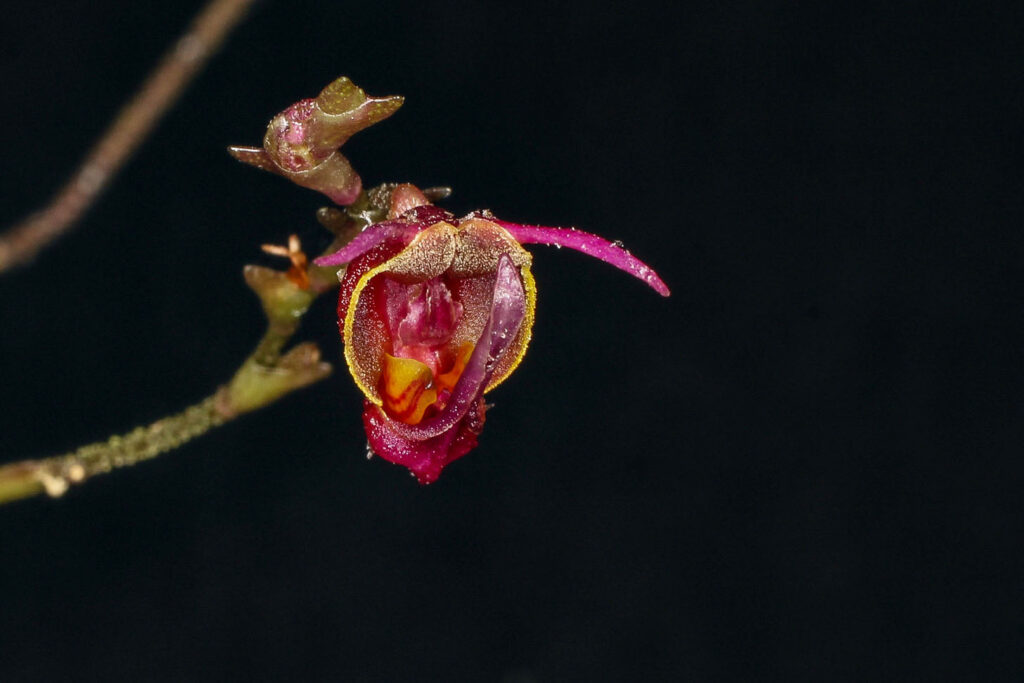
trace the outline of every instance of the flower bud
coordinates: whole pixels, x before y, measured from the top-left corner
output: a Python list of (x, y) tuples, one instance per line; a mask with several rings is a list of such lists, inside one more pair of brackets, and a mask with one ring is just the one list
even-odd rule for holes
[(348, 161), (338, 150), (355, 133), (390, 116), (403, 104), (403, 98), (399, 96), (378, 98), (370, 97), (346, 77), (341, 77), (330, 84), (314, 99), (299, 100), (273, 118), (268, 126), (262, 148), (231, 146), (228, 152), (238, 160), (285, 177), (297, 184), (323, 193), (338, 205), (350, 205), (362, 190), (361, 180)]

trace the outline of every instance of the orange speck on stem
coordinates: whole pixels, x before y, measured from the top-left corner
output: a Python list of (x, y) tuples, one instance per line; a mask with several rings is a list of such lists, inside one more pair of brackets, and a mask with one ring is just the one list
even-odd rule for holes
[(297, 235), (292, 234), (289, 238), (288, 246), (268, 245), (262, 245), (262, 250), (266, 253), (287, 258), (291, 261), (290, 267), (286, 273), (286, 277), (294, 284), (301, 289), (306, 290), (310, 289), (310, 281), (307, 273), (308, 265), (308, 259), (301, 247), (301, 243)]

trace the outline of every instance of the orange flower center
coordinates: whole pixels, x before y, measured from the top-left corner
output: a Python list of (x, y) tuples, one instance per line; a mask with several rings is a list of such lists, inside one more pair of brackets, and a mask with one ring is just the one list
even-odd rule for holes
[(392, 279), (385, 288), (389, 308), (396, 308), (397, 318), (391, 328), (391, 353), (382, 353), (381, 372), (379, 388), (383, 406), (392, 418), (414, 425), (420, 423), (429, 409), (441, 410), (463, 371), (473, 349), (473, 343), (463, 342), (457, 350), (452, 348), (451, 338), (462, 316), (463, 306), (453, 298), (452, 292), (443, 276), (407, 285)]
[(436, 376), (427, 364), (412, 358), (396, 357), (386, 353), (383, 356), (380, 390), (384, 407), (390, 416), (408, 424), (415, 425), (421, 422), (426, 411), (433, 406), (440, 411), (462, 373), (474, 348), (473, 344), (465, 342), (460, 347), (449, 368)]

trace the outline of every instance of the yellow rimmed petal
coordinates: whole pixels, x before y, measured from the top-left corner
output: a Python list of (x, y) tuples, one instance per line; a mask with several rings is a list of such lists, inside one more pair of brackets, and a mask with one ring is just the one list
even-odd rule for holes
[[(397, 279), (409, 281), (424, 281), (440, 275), (450, 266), (455, 254), (455, 227), (445, 222), (439, 222), (420, 232), (408, 246), (391, 259), (366, 272), (359, 280), (354, 288), (346, 314), (343, 329), (345, 358), (351, 374), (358, 387), (371, 402), (378, 406), (382, 406), (382, 399), (376, 385), (382, 371), (382, 350), (380, 346), (381, 330), (370, 329), (369, 325), (355, 325), (362, 306), (368, 309), (374, 304), (370, 301), (364, 301), (362, 294), (371, 281), (379, 275), (386, 274)], [(364, 311), (363, 320), (370, 320), (369, 310)]]
[(451, 275), (458, 278), (478, 277), (496, 273), (500, 256), (508, 254), (514, 264), (520, 268), (531, 265), (532, 257), (515, 239), (508, 231), (495, 223), (481, 218), (472, 218), (462, 222), (458, 228), (456, 253), (450, 269)]
[(531, 336), (534, 322), (536, 299), (536, 283), (530, 271), (532, 257), (507, 230), (494, 222), (481, 218), (472, 218), (462, 222), (459, 227), (456, 253), (449, 272), (456, 277), (471, 277), (491, 274), (496, 272), (498, 261), (503, 254), (507, 254), (518, 268), (523, 282), (526, 299), (526, 312), (516, 338), (498, 362), (494, 374), (484, 391), (489, 391), (506, 379), (518, 366), (525, 355)]

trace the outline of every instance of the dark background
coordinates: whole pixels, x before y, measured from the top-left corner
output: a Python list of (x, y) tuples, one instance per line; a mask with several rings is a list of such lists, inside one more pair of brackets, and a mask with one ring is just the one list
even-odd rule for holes
[[(373, 94), (404, 93), (408, 103), (394, 118), (355, 137), (344, 150), (365, 180), (452, 185), (455, 212), (487, 207), (509, 220), (581, 227), (624, 242), (663, 274), (674, 294), (666, 300), (614, 269), (567, 250), (533, 249), (540, 300), (534, 343), (522, 368), (495, 393), (480, 447), (426, 488), (386, 461), (365, 461), (358, 392), (345, 372), (151, 463), (96, 480), (58, 500), (32, 500), (0, 509), (0, 680), (473, 680), (509, 682), (674, 680), (1017, 679), (1021, 676), (1024, 411), (1024, 286), (1021, 4), (975, 10), (929, 2), (843, 12), (830, 3), (706, 3), (678, 8), (552, 1), (528, 4), (265, 2), (259, 5), (77, 230), (25, 270), (0, 278), (0, 460), (56, 454), (179, 410), (224, 382), (262, 332), (263, 314), (239, 275), (244, 262), (272, 263), (257, 247), (296, 232), (312, 247), (327, 241), (312, 217), (320, 196), (229, 160), (226, 144), (258, 144), (269, 117), (345, 73)], [(201, 3), (11, 3), (0, 25), (3, 145), (0, 223), (9, 224), (45, 201)], [(340, 357), (331, 300), (312, 309), (298, 338), (318, 341), (332, 361)]]

